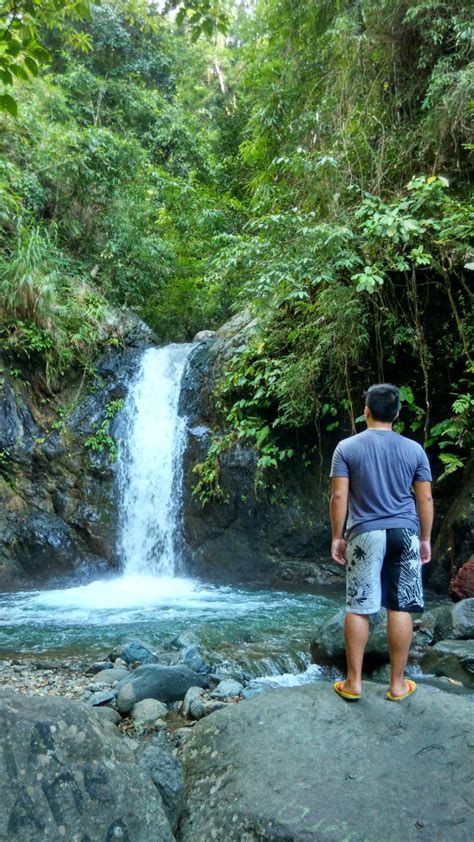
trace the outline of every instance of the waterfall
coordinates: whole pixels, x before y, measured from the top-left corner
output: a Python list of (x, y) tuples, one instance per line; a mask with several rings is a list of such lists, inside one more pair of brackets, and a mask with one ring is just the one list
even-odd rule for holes
[(139, 370), (125, 402), (122, 420), (124, 432), (120, 443), (118, 461), (119, 517), (118, 547), (125, 575), (148, 574), (160, 576), (175, 576), (179, 554), (182, 472), (182, 460), (185, 443), (185, 419), (177, 415), (182, 375), (192, 344), (147, 349), (144, 353)]

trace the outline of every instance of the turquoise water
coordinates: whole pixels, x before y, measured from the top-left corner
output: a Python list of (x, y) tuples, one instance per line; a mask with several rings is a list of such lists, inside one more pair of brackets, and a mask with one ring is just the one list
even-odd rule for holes
[(65, 589), (0, 594), (0, 656), (23, 655), (85, 656), (93, 660), (108, 654), (112, 648), (130, 639), (140, 638), (158, 650), (167, 649), (176, 637), (186, 632), (189, 642), (200, 642), (220, 661), (227, 660), (240, 665), (251, 675), (265, 675), (303, 670), (309, 661), (309, 645), (317, 626), (342, 605), (342, 594), (319, 595), (311, 593), (214, 585), (187, 578), (140, 576), (123, 576)]

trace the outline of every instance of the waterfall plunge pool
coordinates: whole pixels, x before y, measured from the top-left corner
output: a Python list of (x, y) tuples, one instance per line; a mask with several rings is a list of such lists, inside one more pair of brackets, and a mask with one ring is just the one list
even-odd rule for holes
[(0, 594), (0, 657), (19, 655), (77, 656), (96, 661), (127, 640), (139, 638), (160, 652), (173, 648), (173, 643), (179, 635), (203, 646), (218, 663), (228, 661), (239, 666), (250, 676), (275, 675), (281, 673), (299, 673), (309, 664), (309, 645), (317, 626), (343, 604), (342, 592), (329, 591), (323, 595), (310, 592), (274, 590), (245, 586), (219, 586), (188, 578), (142, 575), (129, 575), (92, 582), (86, 585), (61, 589)]

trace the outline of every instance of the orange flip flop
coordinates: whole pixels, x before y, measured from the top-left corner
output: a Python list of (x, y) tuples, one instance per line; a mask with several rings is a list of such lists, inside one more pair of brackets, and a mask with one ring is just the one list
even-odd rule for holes
[(405, 699), (411, 695), (416, 691), (417, 688), (416, 681), (407, 679), (407, 683), (409, 687), (409, 689), (406, 693), (396, 696), (393, 695), (390, 690), (386, 694), (385, 698), (390, 701), (395, 702), (401, 701)]
[(342, 687), (344, 681), (338, 681), (333, 684), (333, 688), (338, 695), (345, 700), (349, 702), (357, 702), (361, 699), (361, 694), (356, 694), (348, 692), (350, 691), (345, 691)]

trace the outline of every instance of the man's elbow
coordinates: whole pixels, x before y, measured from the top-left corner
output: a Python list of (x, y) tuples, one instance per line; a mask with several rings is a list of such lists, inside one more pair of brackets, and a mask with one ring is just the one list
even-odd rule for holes
[(347, 499), (347, 493), (342, 492), (338, 491), (333, 491), (331, 494), (331, 503), (336, 503), (345, 502)]
[(433, 498), (431, 493), (429, 492), (422, 492), (424, 493), (419, 493), (416, 498), (417, 500), (418, 505), (423, 504), (432, 504), (433, 502)]

